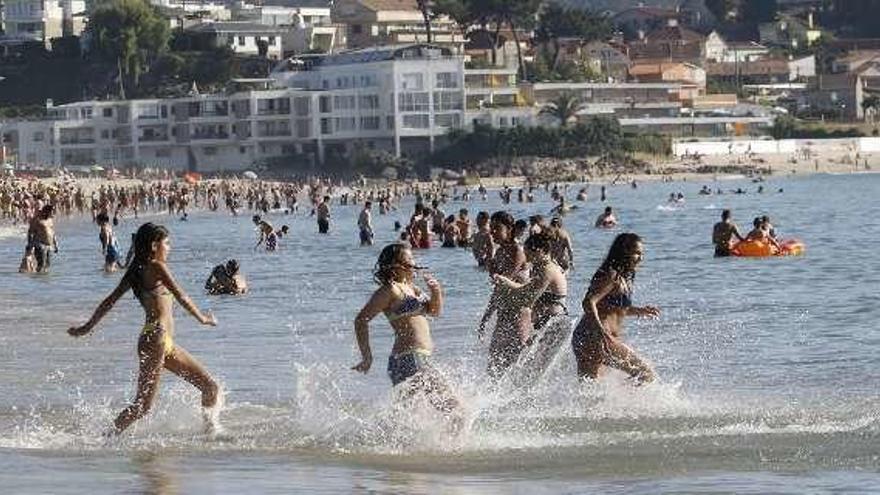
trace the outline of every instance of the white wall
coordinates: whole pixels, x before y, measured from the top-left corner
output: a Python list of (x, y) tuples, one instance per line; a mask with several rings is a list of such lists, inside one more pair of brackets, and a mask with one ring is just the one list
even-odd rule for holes
[(715, 155), (740, 154), (751, 152), (761, 154), (793, 154), (801, 150), (809, 149), (816, 153), (845, 153), (850, 152), (871, 153), (880, 152), (880, 138), (873, 137), (869, 138), (815, 139), (760, 140), (714, 141), (680, 142), (673, 143), (673, 155), (682, 156), (686, 154)]

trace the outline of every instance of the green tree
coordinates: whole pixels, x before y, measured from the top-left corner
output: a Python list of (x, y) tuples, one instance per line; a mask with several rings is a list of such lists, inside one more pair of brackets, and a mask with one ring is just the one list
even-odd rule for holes
[(531, 28), (534, 23), (535, 17), (541, 4), (541, 0), (497, 0), (495, 14), (497, 17), (496, 23), (501, 24), (506, 23), (510, 28), (516, 47), (519, 71), (522, 80), (527, 80), (526, 66), (520, 43), (518, 29), (521, 28)]
[(582, 102), (575, 96), (569, 93), (565, 93), (560, 95), (547, 104), (541, 109), (540, 113), (544, 115), (549, 115), (559, 120), (561, 126), (565, 127), (569, 125), (572, 121), (576, 120), (577, 114), (583, 107)]
[(97, 53), (106, 60), (118, 65), (122, 84), (136, 89), (142, 72), (167, 49), (170, 34), (167, 21), (159, 15), (157, 11), (144, 0), (104, 0), (96, 5), (91, 13), (87, 29), (90, 33)]
[(560, 46), (559, 39), (565, 37), (575, 37), (587, 42), (607, 39), (612, 33), (612, 26), (607, 16), (580, 9), (567, 9), (557, 4), (550, 4), (545, 7), (540, 15), (535, 35), (537, 40), (552, 47), (552, 51), (550, 55), (551, 69), (555, 71), (559, 63)]
[(779, 115), (774, 121), (774, 123), (770, 131), (772, 137), (777, 140), (795, 137), (797, 130), (797, 122), (793, 117), (786, 115)]
[(736, 0), (705, 0), (705, 4), (708, 9), (715, 17), (718, 22), (722, 23), (730, 19), (732, 15), (735, 16), (737, 12), (739, 2)]
[(771, 22), (776, 18), (778, 6), (776, 0), (742, 0), (739, 11), (739, 18), (743, 23), (755, 25), (762, 23)]

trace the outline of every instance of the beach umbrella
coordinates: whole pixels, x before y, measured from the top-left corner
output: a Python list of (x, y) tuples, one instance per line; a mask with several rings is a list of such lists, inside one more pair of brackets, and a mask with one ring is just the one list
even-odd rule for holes
[(242, 175), (244, 176), (243, 177), (248, 179), (255, 180), (257, 179), (257, 174), (252, 171), (245, 171)]
[(14, 168), (15, 167), (11, 164), (7, 163), (8, 164), (4, 164), (3, 168), (6, 170), (13, 170)]
[(105, 170), (104, 168), (99, 165), (93, 165), (90, 169), (91, 171), (100, 172)]

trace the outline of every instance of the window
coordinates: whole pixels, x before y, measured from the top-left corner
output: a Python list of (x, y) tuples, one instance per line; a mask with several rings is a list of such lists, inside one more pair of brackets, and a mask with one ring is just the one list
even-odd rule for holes
[(355, 95), (338, 95), (333, 98), (333, 105), (336, 110), (351, 110), (355, 109)]
[(233, 35), (228, 35), (227, 40), (227, 45), (231, 46), (234, 45), (235, 41), (235, 36)]
[(361, 117), (361, 130), (379, 130), (381, 123), (380, 117), (376, 116), (372, 116), (368, 117)]
[(434, 117), (434, 122), (436, 127), (449, 128), (455, 128), (460, 127), (460, 122), (461, 122), (459, 114), (436, 114)]
[(359, 98), (359, 108), (363, 110), (368, 109), (379, 109), (379, 95), (361, 95)]
[(425, 92), (423, 93), (403, 93), (399, 94), (399, 111), (404, 112), (424, 112), (429, 110), (429, 94)]
[(323, 135), (327, 135), (332, 134), (332, 122), (330, 118), (322, 118), (321, 121), (321, 132)]
[(102, 112), (104, 118), (112, 118), (113, 114), (113, 109), (111, 108), (104, 108)]
[(331, 98), (328, 96), (321, 96), (319, 102), (319, 108), (321, 113), (329, 113), (332, 111)]
[(350, 132), (356, 130), (356, 119), (353, 117), (342, 117), (335, 119), (335, 127), (337, 132)]
[(45, 137), (43, 132), (35, 132), (33, 136), (33, 141), (36, 142), (40, 142), (44, 141)]
[(375, 74), (370, 74), (366, 75), (360, 75), (360, 87), (373, 87), (378, 86), (378, 82), (377, 78)]
[(243, 36), (238, 36), (238, 46), (245, 46), (245, 37)]
[(403, 128), (414, 129), (425, 129), (429, 127), (429, 116), (426, 114), (416, 114), (412, 115), (403, 115)]
[(434, 92), (434, 111), (462, 110), (462, 92)]
[(305, 119), (300, 119), (295, 122), (296, 132), (296, 136), (300, 138), (307, 138), (311, 137), (311, 120)]
[(101, 133), (101, 138), (104, 139), (108, 139), (110, 138), (110, 134), (109, 130), (102, 130)]
[(387, 129), (391, 130), (395, 129), (395, 117), (393, 116), (387, 116), (386, 119), (386, 123)]
[(401, 82), (401, 88), (405, 90), (418, 91), (423, 89), (423, 73), (407, 73), (402, 75)]
[(358, 35), (362, 33), (363, 29), (362, 25), (358, 24), (351, 25), (352, 33)]
[(295, 115), (300, 116), (307, 116), (310, 114), (311, 100), (306, 97), (295, 97), (294, 100), (294, 111)]
[(436, 87), (444, 89), (455, 89), (459, 87), (459, 81), (458, 74), (454, 72), (444, 72), (436, 74)]
[(275, 36), (269, 36), (268, 39), (268, 45), (271, 46), (275, 46), (276, 42), (276, 40)]
[(217, 148), (215, 147), (205, 147), (204, 150), (204, 154), (207, 156), (213, 156), (217, 154)]

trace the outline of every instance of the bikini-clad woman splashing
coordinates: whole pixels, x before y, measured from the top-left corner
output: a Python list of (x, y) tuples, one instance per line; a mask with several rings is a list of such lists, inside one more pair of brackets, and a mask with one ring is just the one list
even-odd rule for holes
[(425, 294), (414, 282), (415, 273), (419, 268), (415, 262), (410, 248), (402, 244), (392, 244), (385, 247), (380, 254), (374, 273), (374, 280), (379, 286), (355, 318), (355, 332), (362, 359), (353, 369), (365, 374), (371, 369), (373, 358), (369, 340), (369, 322), (380, 313), (384, 313), (395, 333), (394, 342), (388, 362), (387, 371), (393, 386), (406, 386), (410, 395), (420, 393), (425, 395), (432, 406), (442, 413), (449, 415), (458, 428), (462, 419), (460, 402), (442, 375), (431, 364), (431, 357), (434, 347), (427, 316), (436, 317), (440, 315), (443, 304), (443, 294), (441, 284), (429, 274), (423, 275), (429, 294)]
[(219, 387), (204, 367), (184, 349), (173, 342), (174, 327), (173, 304), (175, 300), (180, 304), (203, 325), (215, 326), (217, 322), (213, 315), (202, 313), (176, 282), (166, 263), (170, 247), (169, 232), (162, 226), (146, 223), (139, 228), (134, 239), (134, 257), (121, 281), (111, 294), (101, 302), (90, 319), (84, 325), (70, 328), (67, 333), (77, 337), (87, 335), (130, 288), (145, 311), (145, 323), (138, 341), (139, 373), (136, 396), (133, 402), (121, 412), (115, 420), (113, 433), (121, 433), (135, 421), (148, 413), (153, 404), (158, 391), (161, 372), (164, 368), (179, 376), (199, 389), (202, 394), (201, 400), (207, 432), (212, 433), (218, 429), (215, 407), (218, 401)]
[(654, 381), (655, 372), (636, 352), (622, 341), (623, 320), (628, 316), (657, 317), (661, 314), (659, 308), (653, 306), (635, 307), (632, 302), (632, 291), (636, 272), (644, 256), (644, 247), (640, 237), (632, 233), (622, 233), (615, 238), (607, 256), (594, 275), (583, 301), (584, 314), (573, 333), (572, 344), (578, 367), (578, 375), (582, 378), (598, 378), (603, 367), (612, 367), (625, 372), (639, 383)]

